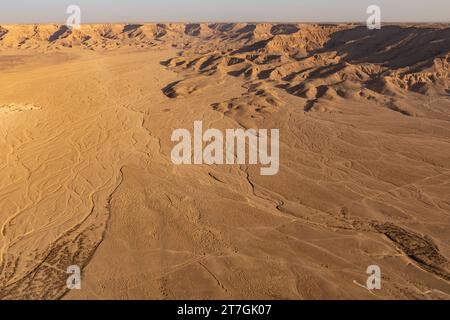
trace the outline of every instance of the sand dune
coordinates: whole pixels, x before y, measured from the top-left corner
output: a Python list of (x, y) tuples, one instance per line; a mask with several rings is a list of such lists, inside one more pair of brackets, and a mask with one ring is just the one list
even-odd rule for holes
[[(375, 32), (354, 24), (136, 24), (84, 25), (77, 31), (58, 25), (4, 25), (0, 27), (0, 161), (0, 299), (134, 299), (212, 299), (448, 299), (450, 295), (450, 125), (450, 30), (448, 25), (387, 25)], [(280, 170), (277, 176), (261, 176), (256, 165), (175, 166), (170, 160), (172, 130), (191, 127), (199, 119), (209, 128), (280, 128)], [(367, 280), (366, 267), (379, 264), (382, 271), (382, 289), (371, 291), (361, 287)], [(67, 266), (78, 265), (82, 268), (82, 290), (66, 290)]]

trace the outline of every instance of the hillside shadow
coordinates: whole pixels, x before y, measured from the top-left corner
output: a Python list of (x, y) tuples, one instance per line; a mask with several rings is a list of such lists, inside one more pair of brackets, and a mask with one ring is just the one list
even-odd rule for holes
[(133, 32), (142, 27), (144, 25), (140, 24), (127, 24), (129, 25), (125, 25), (122, 32), (124, 33)]
[(59, 39), (63, 35), (67, 32), (69, 31), (70, 33), (70, 28), (64, 25), (57, 30), (57, 31), (51, 35), (48, 39), (49, 42), (54, 42)]
[(265, 48), (267, 44), (272, 38), (269, 39), (263, 40), (262, 40), (247, 46), (245, 46), (237, 50), (232, 52), (232, 54), (239, 54), (246, 53), (259, 50)]
[(324, 44), (324, 48), (317, 50), (312, 54), (335, 51), (346, 61), (352, 63), (368, 63), (381, 64), (387, 67), (396, 68), (400, 68), (414, 65), (419, 62), (429, 62), (437, 56), (450, 51), (450, 28), (425, 28), (393, 26), (385, 26), (378, 30), (370, 30), (363, 26), (359, 26), (352, 29), (344, 30), (336, 32), (330, 35), (330, 40)]
[(295, 33), (299, 31), (299, 29), (296, 25), (292, 24), (279, 24), (272, 26), (270, 33), (273, 35), (287, 35)]
[(163, 88), (162, 89), (163, 94), (168, 97), (172, 99), (176, 98), (177, 96), (177, 94), (175, 90), (176, 85), (180, 83), (182, 81), (180, 80), (181, 81), (176, 81), (169, 84)]
[(186, 35), (195, 36), (199, 36), (201, 31), (201, 27), (200, 24), (187, 24), (185, 27), (185, 33)]

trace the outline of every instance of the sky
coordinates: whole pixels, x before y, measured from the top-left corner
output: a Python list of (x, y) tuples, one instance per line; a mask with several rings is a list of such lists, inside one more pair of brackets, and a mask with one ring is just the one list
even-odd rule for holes
[(274, 22), (364, 22), (367, 18), (366, 9), (369, 5), (376, 4), (381, 8), (382, 22), (450, 22), (450, 0), (278, 0), (1, 0), (0, 9), (0, 23), (64, 23), (69, 15), (65, 12), (69, 5), (78, 5), (81, 9), (81, 23), (106, 22)]

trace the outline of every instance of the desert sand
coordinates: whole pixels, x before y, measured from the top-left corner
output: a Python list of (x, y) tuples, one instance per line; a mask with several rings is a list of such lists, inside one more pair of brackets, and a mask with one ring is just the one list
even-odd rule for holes
[[(0, 299), (448, 299), (450, 295), (450, 30), (448, 25), (386, 25), (379, 31), (352, 24), (217, 24), (84, 25), (76, 31), (60, 25), (4, 25), (0, 27)], [(257, 165), (174, 165), (170, 159), (172, 130), (191, 127), (197, 119), (210, 128), (280, 128), (280, 170), (276, 176), (261, 176)], [(382, 273), (382, 290), (364, 289), (367, 266), (379, 265)], [(81, 290), (67, 290), (67, 266), (78, 265), (82, 268)]]

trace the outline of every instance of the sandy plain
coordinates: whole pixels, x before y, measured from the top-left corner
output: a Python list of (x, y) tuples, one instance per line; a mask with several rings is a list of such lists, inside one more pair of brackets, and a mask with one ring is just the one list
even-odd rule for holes
[[(450, 30), (448, 25), (388, 25), (373, 31), (354, 24), (152, 24), (136, 25), (117, 24), (111, 25), (85, 25), (74, 31), (58, 25), (6, 25), (0, 27), (0, 299), (444, 299), (450, 297), (450, 81)], [(260, 176), (258, 166), (247, 165), (223, 166), (175, 166), (171, 161), (171, 132), (178, 128), (191, 128), (196, 119), (209, 128), (280, 128), (280, 170), (277, 176)], [(382, 290), (364, 289), (367, 266), (379, 265), (382, 271)], [(66, 290), (67, 266), (78, 265), (82, 268), (82, 290)]]

